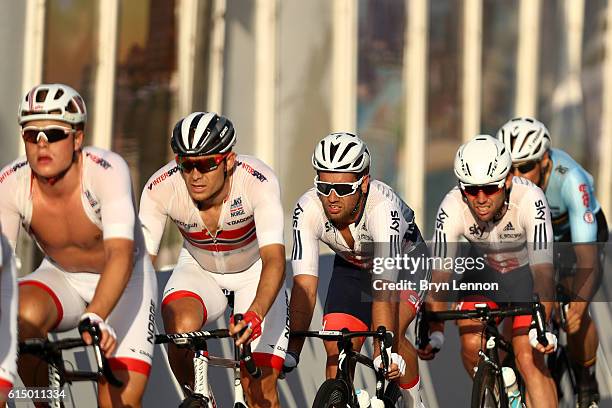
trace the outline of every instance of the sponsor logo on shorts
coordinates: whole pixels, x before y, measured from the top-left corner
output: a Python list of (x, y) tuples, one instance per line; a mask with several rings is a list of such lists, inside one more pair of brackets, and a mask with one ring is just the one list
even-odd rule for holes
[(595, 221), (593, 213), (590, 211), (586, 211), (583, 216), (584, 221), (590, 224), (591, 224)]
[(147, 330), (147, 340), (150, 344), (154, 344), (155, 336), (155, 315), (156, 305), (153, 299), (151, 299), (150, 302), (148, 319)]

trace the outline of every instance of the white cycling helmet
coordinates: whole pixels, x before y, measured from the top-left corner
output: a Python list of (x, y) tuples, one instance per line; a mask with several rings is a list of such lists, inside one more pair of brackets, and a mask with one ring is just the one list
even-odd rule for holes
[(361, 173), (370, 166), (370, 154), (366, 144), (358, 137), (354, 134), (346, 132), (330, 133), (318, 143), (312, 156), (312, 165), (317, 171), (332, 172), (340, 172)]
[(18, 119), (20, 125), (32, 120), (56, 120), (66, 122), (73, 125), (87, 122), (87, 116), (86, 107), (82, 97), (72, 88), (63, 84), (41, 84), (31, 89), (23, 98), (19, 106)]
[(532, 118), (524, 117), (520, 117), (512, 119), (502, 126), (497, 133), (497, 138), (504, 143), (506, 147), (510, 152), (513, 162), (518, 163), (530, 161), (540, 160), (544, 154), (550, 147), (551, 143), (551, 139), (548, 131), (544, 124)]
[(512, 166), (512, 160), (510, 154), (502, 142), (488, 135), (478, 135), (468, 142), (460, 146), (457, 152), (454, 163), (454, 172), (462, 185), (484, 185), (495, 184), (502, 185)]
[(236, 142), (236, 133), (233, 124), (227, 117), (211, 112), (194, 112), (189, 115), (179, 120), (174, 127), (171, 138), (171, 146), (175, 154), (182, 156), (200, 156), (216, 154), (222, 154), (230, 151)]

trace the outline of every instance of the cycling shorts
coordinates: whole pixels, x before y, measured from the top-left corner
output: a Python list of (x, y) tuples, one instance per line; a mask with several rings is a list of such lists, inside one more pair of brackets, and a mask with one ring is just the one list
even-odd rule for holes
[[(126, 288), (106, 321), (115, 330), (117, 337), (117, 346), (109, 362), (112, 369), (131, 371), (149, 375), (151, 367), (155, 338), (155, 312), (157, 305), (157, 280), (149, 256), (137, 259)], [(52, 298), (55, 304), (58, 316), (53, 331), (60, 332), (76, 328), (87, 305), (92, 299), (100, 278), (100, 274), (90, 273), (76, 273), (66, 272), (46, 257), (37, 270), (21, 279), (19, 285), (33, 285), (46, 291)]]
[[(336, 255), (334, 259), (334, 264), (324, 307), (323, 330), (338, 330), (345, 328), (355, 331), (369, 330), (372, 322), (372, 273), (368, 270), (359, 268)], [(400, 292), (400, 301), (407, 304), (417, 313), (421, 300), (417, 292), (409, 290)]]
[[(213, 273), (202, 268), (186, 249), (182, 249), (176, 266), (164, 289), (162, 308), (174, 300), (186, 297), (194, 298), (202, 304), (204, 315), (202, 326), (215, 320), (222, 316), (227, 308), (227, 299), (222, 290), (234, 291), (234, 313), (245, 313), (253, 302), (261, 278), (262, 263), (260, 259), (243, 272), (227, 274)], [(251, 343), (254, 360), (258, 366), (271, 367), (280, 371), (283, 365), (289, 336), (288, 300), (287, 293), (283, 285), (269, 311), (262, 321), (261, 330), (262, 334)]]
[[(476, 290), (460, 290), (457, 297), (458, 299), (457, 310), (474, 310), (477, 303), (487, 303), (490, 308), (496, 308), (502, 306), (509, 306), (530, 305), (529, 301), (532, 297), (533, 293), (533, 280), (529, 266), (524, 266), (503, 274), (500, 273), (487, 266), (481, 270), (472, 270), (465, 272), (463, 277), (459, 283), (479, 283), (483, 282), (492, 283), (497, 283), (499, 286), (499, 290), (484, 291)], [(530, 326), (532, 318), (531, 315), (513, 317), (513, 329), (526, 328)]]

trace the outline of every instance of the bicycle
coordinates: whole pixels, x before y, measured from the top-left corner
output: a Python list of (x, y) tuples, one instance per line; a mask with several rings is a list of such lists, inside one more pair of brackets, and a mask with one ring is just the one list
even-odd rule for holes
[[(385, 376), (389, 368), (389, 354), (393, 339), (393, 333), (386, 331), (385, 326), (381, 326), (375, 331), (350, 331), (346, 329), (339, 331), (296, 331), (291, 333), (291, 336), (314, 337), (330, 341), (337, 341), (339, 352), (338, 367), (336, 378), (324, 381), (317, 391), (312, 408), (359, 408), (359, 402), (353, 382), (353, 371), (357, 363), (362, 364), (375, 372), (376, 382), (376, 391), (375, 396), (384, 403), (385, 408), (395, 407), (402, 395), (396, 382), (389, 382), (385, 388)], [(354, 351), (351, 339), (358, 337), (372, 337), (381, 341), (381, 352), (382, 368), (375, 367), (371, 358)]]
[[(429, 321), (439, 321), (469, 319), (479, 319), (485, 324), (483, 331), (485, 347), (478, 352), (479, 360), (475, 372), (471, 397), (471, 408), (510, 408), (510, 401), (506, 391), (502, 373), (502, 367), (510, 367), (515, 371), (521, 401), (526, 401), (525, 394), (525, 386), (514, 364), (514, 354), (511, 342), (507, 341), (500, 333), (497, 327), (497, 319), (522, 315), (531, 315), (535, 325), (538, 342), (544, 346), (548, 345), (544, 323), (545, 321), (544, 309), (537, 296), (534, 296), (534, 302), (529, 306), (513, 306), (491, 309), (486, 303), (476, 304), (476, 310), (434, 312), (428, 311), (421, 311), (417, 325), (417, 347), (423, 349), (429, 342)], [(499, 348), (507, 353), (503, 361), (500, 361)]]
[[(115, 377), (99, 345), (101, 337), (100, 328), (86, 319), (78, 325), (79, 333), (88, 332), (92, 339), (92, 344), (88, 345), (80, 338), (70, 338), (53, 341), (45, 338), (31, 338), (19, 343), (19, 353), (37, 356), (48, 364), (48, 390), (58, 391), (46, 394), (51, 398), (44, 398), (51, 408), (59, 408), (63, 406), (62, 401), (66, 395), (62, 393), (63, 385), (81, 381), (97, 381), (103, 378), (111, 385), (117, 387), (122, 387), (124, 383)], [(67, 370), (62, 355), (63, 350), (75, 349), (79, 347), (93, 347), (95, 359), (97, 366), (97, 371), (89, 371)]]
[[(244, 345), (240, 347), (234, 346), (234, 359), (221, 358), (208, 355), (206, 341), (210, 339), (230, 338), (229, 329), (216, 329), (208, 331), (198, 331), (185, 333), (163, 334), (156, 335), (155, 344), (173, 343), (180, 348), (187, 348), (195, 353), (193, 360), (195, 379), (193, 389), (183, 384), (186, 397), (178, 408), (212, 408), (217, 406), (213, 393), (208, 384), (208, 366), (218, 366), (234, 369), (234, 408), (248, 408), (242, 388), (240, 373), (240, 361), (244, 363), (248, 373), (254, 378), (258, 378), (262, 375), (260, 368), (256, 366), (252, 356), (250, 345)], [(237, 323), (243, 319), (242, 314), (235, 314), (233, 320)]]

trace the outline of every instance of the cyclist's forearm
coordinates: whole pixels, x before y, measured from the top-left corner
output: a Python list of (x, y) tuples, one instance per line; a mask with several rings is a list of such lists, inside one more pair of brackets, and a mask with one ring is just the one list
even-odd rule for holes
[[(318, 277), (307, 275), (299, 275), (294, 278), (289, 307), (290, 321), (290, 331), (303, 331), (308, 330), (311, 323), (315, 305), (318, 283)], [(288, 350), (300, 353), (305, 340), (303, 337), (296, 337), (290, 336)]]
[(555, 288), (554, 271), (552, 263), (543, 263), (541, 264), (531, 265), (533, 280), (533, 292), (538, 295), (542, 303), (554, 300), (555, 298)]
[(105, 242), (106, 262), (98, 284), (91, 302), (85, 311), (95, 313), (105, 320), (111, 313), (124, 291), (131, 276), (133, 264), (133, 241), (122, 239), (113, 239)]
[(285, 274), (285, 263), (284, 258), (279, 259), (273, 258), (263, 262), (262, 270), (255, 297), (249, 308), (263, 318), (265, 317), (275, 300), (283, 286)]

